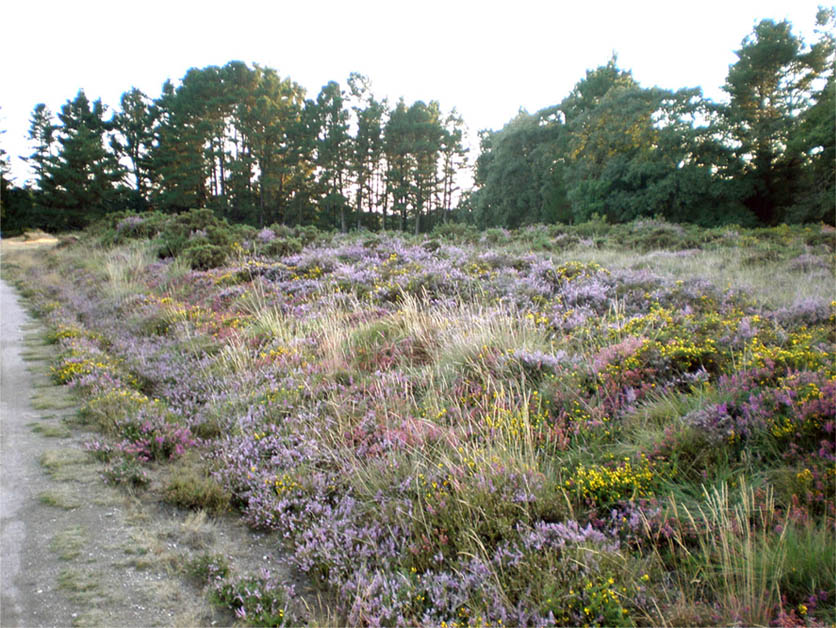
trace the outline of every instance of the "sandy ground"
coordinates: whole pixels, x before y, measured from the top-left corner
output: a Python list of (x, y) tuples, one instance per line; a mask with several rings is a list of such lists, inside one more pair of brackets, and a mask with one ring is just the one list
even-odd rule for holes
[(0, 283), (0, 334), (2, 378), (0, 382), (0, 515), (0, 574), (2, 578), (2, 598), (0, 602), (0, 626), (66, 625), (72, 622), (71, 613), (53, 592), (54, 578), (46, 578), (47, 563), (54, 561), (44, 559), (44, 519), (49, 520), (48, 508), (40, 503), (38, 495), (45, 474), (38, 460), (50, 444), (27, 426), (38, 416), (30, 402), (32, 391), (30, 378), (21, 354), (23, 331), (27, 318), (12, 289), (5, 283)]
[(2, 243), (3, 249), (10, 251), (21, 248), (30, 248), (33, 246), (53, 246), (59, 242), (58, 238), (43, 232), (28, 232), (24, 235), (11, 238), (3, 238)]

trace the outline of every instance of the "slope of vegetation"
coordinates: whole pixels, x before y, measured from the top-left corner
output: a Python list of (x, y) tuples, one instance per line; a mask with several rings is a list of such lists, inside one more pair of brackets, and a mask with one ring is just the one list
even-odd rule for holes
[[(120, 214), (39, 258), (7, 253), (2, 266), (52, 328), (62, 356), (53, 376), (79, 392), (83, 417), (97, 432), (89, 452), (109, 464), (108, 480), (141, 489), (151, 469), (167, 478), (160, 492), (172, 504), (211, 511), (234, 509), (253, 527), (266, 531), (264, 553), (275, 563), (289, 562), (333, 601), (333, 616), (347, 624), (516, 625), (816, 624), (836, 621), (834, 416), (836, 412), (834, 232), (820, 226), (708, 230), (649, 219), (615, 226), (600, 222), (480, 232), (450, 224), (425, 237), (363, 232), (339, 235), (300, 228), (230, 228), (206, 211), (178, 215)], [(230, 605), (244, 622), (275, 625), (308, 620), (292, 603), (293, 593), (265, 572), (232, 575), (221, 557), (208, 557), (192, 568), (216, 603)]]

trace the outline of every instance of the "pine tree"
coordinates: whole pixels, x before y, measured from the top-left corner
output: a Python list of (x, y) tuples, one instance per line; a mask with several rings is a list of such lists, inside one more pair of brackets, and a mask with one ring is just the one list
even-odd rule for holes
[(133, 180), (134, 196), (132, 205), (138, 209), (147, 207), (149, 200), (150, 176), (149, 156), (153, 141), (153, 114), (148, 97), (137, 88), (132, 88), (130, 91), (123, 93), (120, 100), (121, 110), (113, 117), (114, 129), (118, 132), (111, 137), (111, 146), (118, 158), (126, 158), (130, 163), (130, 175)]
[(44, 179), (49, 185), (41, 191), (45, 198), (45, 204), (56, 212), (54, 229), (75, 229), (83, 227), (92, 220), (112, 209), (116, 193), (115, 184), (124, 178), (124, 172), (113, 155), (105, 149), (105, 138), (112, 125), (104, 120), (105, 109), (100, 100), (90, 103), (82, 89), (75, 99), (66, 103), (58, 115), (61, 125), (57, 128), (58, 152), (54, 159), (50, 159), (45, 166)]
[(742, 43), (741, 49), (737, 51), (738, 61), (730, 67), (724, 88), (731, 100), (725, 111), (725, 121), (728, 131), (738, 146), (736, 151), (744, 179), (749, 187), (747, 204), (764, 224), (774, 224), (782, 220), (785, 208), (793, 202), (793, 196), (797, 191), (803, 160), (793, 139), (798, 133), (801, 117), (810, 106), (814, 83), (826, 69), (830, 52), (825, 42), (820, 42), (808, 49), (792, 31), (791, 23), (762, 20)]

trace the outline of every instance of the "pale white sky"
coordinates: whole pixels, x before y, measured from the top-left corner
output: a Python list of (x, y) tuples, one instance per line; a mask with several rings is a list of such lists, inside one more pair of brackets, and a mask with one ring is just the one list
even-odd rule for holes
[(560, 102), (589, 69), (605, 63), (615, 50), (622, 68), (631, 70), (640, 84), (674, 89), (701, 86), (708, 97), (722, 99), (720, 88), (742, 40), (761, 18), (790, 19), (796, 32), (812, 42), (818, 1), (813, 0), (573, 1), (373, 0), (235, 0), (231, 1), (11, 0), (1, 10), (2, 72), (0, 96), (0, 143), (11, 156), (16, 183), (21, 184), (30, 174), (16, 156), (33, 152), (25, 137), (34, 105), (43, 101), (54, 113), (82, 87), (91, 100), (99, 98), (110, 107), (118, 106), (120, 94), (134, 86), (156, 99), (166, 78), (180, 79), (188, 68), (221, 65), (233, 59), (272, 67), (305, 87), (310, 98), (330, 79), (344, 83), (352, 70), (368, 75), (378, 98), (439, 101), (444, 112), (456, 106), (474, 137), (480, 128), (500, 128), (522, 108), (532, 111)]

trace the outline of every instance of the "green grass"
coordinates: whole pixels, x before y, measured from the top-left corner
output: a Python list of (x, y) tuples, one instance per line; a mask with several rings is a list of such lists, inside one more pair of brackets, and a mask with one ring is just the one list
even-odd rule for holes
[(97, 469), (90, 461), (89, 456), (81, 450), (69, 448), (47, 450), (39, 457), (39, 462), (52, 478), (58, 481), (89, 481), (98, 477)]
[(31, 403), (33, 409), (42, 411), (45, 410), (67, 410), (78, 406), (78, 401), (62, 387), (58, 387), (54, 386), (40, 388), (36, 389), (32, 396)]
[(67, 591), (74, 600), (81, 602), (90, 602), (99, 598), (102, 583), (98, 575), (91, 568), (73, 567), (67, 567), (62, 569), (58, 576), (58, 582), (59, 588)]
[(64, 487), (58, 487), (43, 491), (38, 494), (38, 500), (45, 505), (58, 508), (65, 510), (73, 510), (81, 507), (81, 502), (74, 490)]
[(193, 453), (189, 453), (174, 463), (169, 472), (163, 491), (164, 499), (169, 503), (188, 509), (218, 513), (227, 511), (230, 507), (229, 497), (218, 483), (209, 474), (204, 461)]
[(48, 438), (69, 438), (72, 434), (70, 430), (65, 425), (52, 423), (40, 423), (32, 426), (32, 431)]
[(77, 558), (81, 553), (87, 542), (87, 531), (80, 526), (72, 526), (54, 535), (49, 548), (56, 553), (61, 560), (68, 561)]

